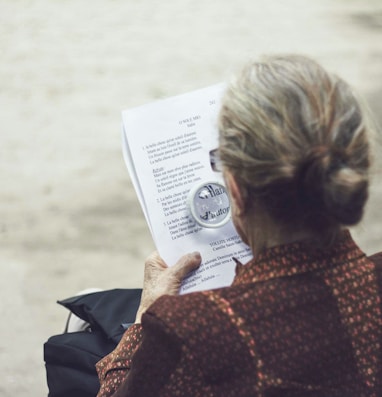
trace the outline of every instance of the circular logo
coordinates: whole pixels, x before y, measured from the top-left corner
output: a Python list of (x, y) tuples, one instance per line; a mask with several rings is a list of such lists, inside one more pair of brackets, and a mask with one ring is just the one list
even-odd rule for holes
[(231, 212), (230, 200), (225, 186), (217, 182), (208, 182), (196, 186), (189, 192), (188, 203), (191, 214), (196, 222), (203, 227), (214, 228), (220, 227), (229, 221)]

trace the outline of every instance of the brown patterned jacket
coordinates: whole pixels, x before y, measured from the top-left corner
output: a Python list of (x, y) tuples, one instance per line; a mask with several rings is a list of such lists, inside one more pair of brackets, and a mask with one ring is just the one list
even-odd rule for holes
[(278, 396), (363, 397), (382, 396), (382, 364), (381, 359), (382, 331), (381, 301), (382, 291), (382, 252), (369, 258), (356, 246), (348, 232), (344, 232), (340, 240), (328, 250), (315, 250), (301, 243), (297, 243), (271, 248), (246, 265), (238, 267), (235, 279), (231, 287), (173, 297), (165, 296), (156, 301), (143, 317), (142, 326), (134, 325), (125, 334), (117, 348), (97, 365), (101, 386), (99, 397), (162, 396), (213, 397)]

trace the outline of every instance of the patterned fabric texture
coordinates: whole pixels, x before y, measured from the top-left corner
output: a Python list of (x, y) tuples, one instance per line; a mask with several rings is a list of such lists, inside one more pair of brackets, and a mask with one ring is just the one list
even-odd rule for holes
[(163, 296), (154, 303), (143, 317), (142, 325), (135, 325), (127, 330), (117, 349), (97, 364), (101, 387), (98, 397), (123, 396), (182, 396), (205, 397), (223, 396), (227, 397), (262, 396), (382, 397), (382, 372), (381, 353), (382, 331), (381, 301), (382, 281), (382, 254), (369, 258), (358, 248), (347, 230), (330, 249), (316, 249), (306, 244), (296, 243), (270, 248), (246, 265), (238, 265), (235, 279), (231, 287), (179, 296)]

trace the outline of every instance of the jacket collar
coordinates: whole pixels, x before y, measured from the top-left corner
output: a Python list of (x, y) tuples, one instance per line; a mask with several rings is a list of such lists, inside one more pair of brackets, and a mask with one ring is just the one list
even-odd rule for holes
[(233, 285), (267, 280), (280, 277), (284, 277), (323, 269), (339, 265), (365, 257), (365, 255), (354, 242), (348, 230), (344, 230), (340, 235), (334, 244), (327, 248), (315, 248), (309, 241), (305, 242), (299, 242), (272, 247), (265, 250), (245, 265), (238, 263), (236, 269), (236, 274)]

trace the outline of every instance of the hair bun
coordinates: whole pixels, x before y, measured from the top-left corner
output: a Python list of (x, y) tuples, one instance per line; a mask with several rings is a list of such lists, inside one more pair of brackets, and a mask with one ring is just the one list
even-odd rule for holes
[(329, 175), (329, 179), (324, 194), (325, 203), (328, 210), (338, 221), (344, 225), (353, 225), (357, 223), (361, 220), (363, 214), (363, 210), (368, 197), (368, 181), (367, 176), (363, 175), (356, 171), (348, 167), (343, 167)]
[(362, 217), (364, 206), (368, 197), (368, 178), (366, 174), (355, 170), (347, 165), (346, 157), (344, 153), (338, 151), (334, 151), (325, 146), (318, 146), (309, 152), (305, 159), (300, 167), (299, 178), (302, 183), (303, 198), (308, 202), (308, 207), (313, 209), (319, 216), (323, 216), (331, 218), (344, 225), (353, 225), (359, 222)]

